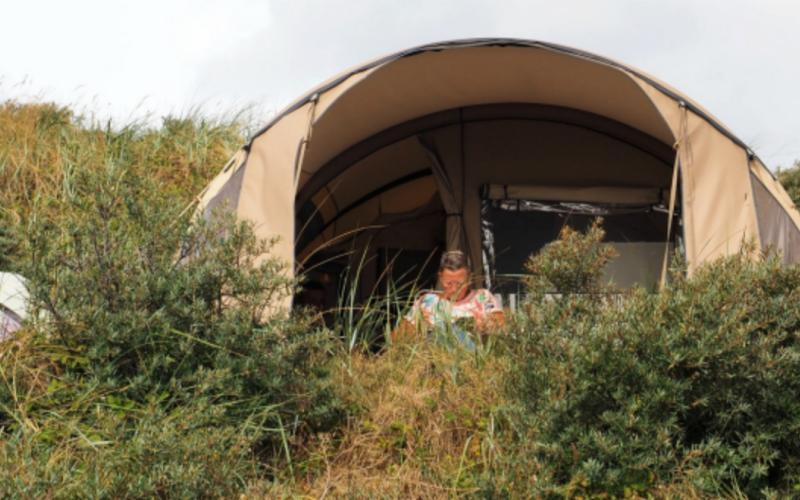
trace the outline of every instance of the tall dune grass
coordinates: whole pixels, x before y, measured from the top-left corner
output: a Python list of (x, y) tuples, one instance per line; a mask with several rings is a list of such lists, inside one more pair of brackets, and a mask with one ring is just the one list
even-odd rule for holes
[(253, 269), (248, 259), (265, 248), (245, 226), (226, 219), (191, 227), (182, 209), (242, 143), (245, 125), (234, 120), (209, 121), (198, 115), (165, 119), (161, 126), (93, 124), (60, 105), (5, 102), (0, 107), (0, 266), (24, 272), (31, 279), (34, 303), (41, 311), (14, 339), (0, 343), (0, 494), (5, 497), (366, 497), (370, 498), (537, 497), (790, 497), (800, 491), (800, 385), (800, 272), (767, 257), (758, 262), (743, 254), (712, 264), (690, 280), (678, 271), (663, 293), (629, 292), (606, 302), (595, 275), (612, 253), (603, 245), (600, 225), (583, 234), (569, 231), (529, 262), (528, 297), (489, 343), (473, 352), (433, 344), (424, 335), (376, 350), (414, 295), (413, 288), (388, 287), (361, 301), (351, 288), (343, 289), (331, 328), (308, 311), (288, 317), (264, 314), (273, 300), (298, 285), (281, 277), (277, 260)]
[(69, 195), (73, 187), (72, 178), (78, 170), (103, 168), (110, 162), (120, 162), (130, 166), (136, 175), (146, 176), (156, 181), (164, 191), (174, 196), (176, 203), (188, 203), (245, 140), (244, 131), (250, 124), (237, 121), (238, 114), (229, 121), (214, 121), (205, 119), (198, 113), (180, 117), (165, 117), (158, 128), (135, 122), (122, 124), (91, 122), (66, 107), (48, 103), (28, 104), (6, 101), (0, 105), (0, 197), (3, 201), (3, 209), (18, 218), (28, 215), (37, 200), (45, 205)]

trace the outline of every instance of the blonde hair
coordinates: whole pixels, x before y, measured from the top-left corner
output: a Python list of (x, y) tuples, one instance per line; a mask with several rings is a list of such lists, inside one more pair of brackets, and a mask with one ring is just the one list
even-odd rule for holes
[(466, 268), (469, 269), (468, 260), (464, 252), (457, 250), (451, 250), (443, 253), (440, 260), (439, 271), (446, 270), (454, 271)]

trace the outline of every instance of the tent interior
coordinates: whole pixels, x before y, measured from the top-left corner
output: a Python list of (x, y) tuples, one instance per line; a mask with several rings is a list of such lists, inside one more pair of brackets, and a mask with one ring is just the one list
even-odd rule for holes
[(513, 302), (519, 291), (525, 260), (555, 238), (564, 224), (583, 230), (596, 216), (603, 216), (606, 239), (620, 254), (605, 270), (606, 279), (624, 288), (637, 284), (652, 288), (657, 284), (666, 250), (681, 247), (680, 200), (675, 203), (674, 224), (668, 238), (669, 201), (675, 155), (673, 148), (648, 134), (606, 117), (567, 107), (514, 103), (471, 106), (441, 111), (389, 128), (351, 146), (317, 170), (299, 189), (296, 200), (296, 266), (321, 293), (325, 307), (334, 307), (342, 288), (357, 283), (356, 295), (362, 300), (371, 294), (385, 293), (390, 289), (433, 288), (440, 253), (446, 249), (462, 249), (468, 254), (475, 280)]

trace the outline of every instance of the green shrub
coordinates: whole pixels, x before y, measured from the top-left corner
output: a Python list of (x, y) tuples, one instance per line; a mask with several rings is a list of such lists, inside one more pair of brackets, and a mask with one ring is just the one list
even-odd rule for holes
[[(282, 263), (273, 258), (255, 259), (268, 253), (269, 244), (257, 241), (251, 228), (222, 215), (212, 222), (199, 221), (190, 228), (188, 217), (179, 215), (184, 206), (148, 178), (137, 175), (122, 161), (110, 158), (104, 168), (75, 168), (63, 201), (47, 200), (58, 205), (59, 221), (32, 213), (24, 233), (18, 236), (24, 248), (18, 266), (29, 280), (33, 305), (42, 311), (27, 333), (0, 346), (0, 426), (4, 435), (0, 488), (26, 496), (230, 496), (273, 465), (287, 465), (294, 442), (308, 432), (329, 429), (341, 419), (341, 409), (330, 387), (327, 367), (333, 340), (303, 317), (287, 318), (275, 307), (293, 290), (294, 282), (284, 276)], [(12, 464), (25, 463), (26, 475)]]
[(787, 169), (779, 169), (777, 172), (777, 177), (795, 204), (796, 205), (800, 205), (800, 161), (796, 161), (793, 166)]
[(529, 274), (525, 279), (527, 290), (541, 300), (544, 293), (596, 293), (609, 291), (608, 286), (601, 282), (602, 272), (607, 263), (618, 255), (610, 245), (601, 243), (605, 234), (602, 228), (603, 218), (596, 218), (584, 235), (569, 226), (563, 226), (558, 239), (549, 243), (541, 253), (531, 256), (525, 266)]
[(18, 244), (14, 237), (13, 232), (10, 228), (14, 225), (10, 211), (0, 209), (0, 271), (4, 271), (13, 270), (14, 259), (18, 252), (17, 248)]
[[(756, 497), (771, 491), (795, 495), (800, 485), (800, 293), (800, 268), (782, 268), (776, 258), (756, 262), (742, 254), (706, 265), (688, 280), (678, 271), (663, 293), (653, 294), (640, 290), (607, 301), (582, 293), (568, 293), (556, 298), (533, 292), (523, 314), (511, 320), (509, 338), (514, 367), (510, 372), (509, 394), (519, 406), (519, 442), (524, 443), (510, 459), (505, 484), (534, 489), (540, 494), (629, 494), (681, 483), (711, 495), (738, 493)], [(549, 259), (564, 260), (557, 243), (535, 258), (541, 270)], [(593, 248), (601, 242), (602, 232), (591, 230), (582, 245)], [(591, 271), (587, 280), (572, 281), (581, 290), (594, 279)], [(528, 479), (535, 471), (537, 480)]]

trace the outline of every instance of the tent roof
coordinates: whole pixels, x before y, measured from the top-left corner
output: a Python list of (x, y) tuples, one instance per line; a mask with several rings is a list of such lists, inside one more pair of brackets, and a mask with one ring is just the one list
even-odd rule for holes
[(680, 103), (699, 116), (735, 143), (745, 149), (751, 157), (756, 157), (751, 149), (707, 110), (687, 96), (667, 84), (636, 68), (596, 54), (562, 45), (538, 41), (512, 38), (473, 38), (440, 42), (422, 45), (380, 57), (355, 67), (348, 69), (317, 86), (289, 105), (253, 135), (246, 146), (246, 150), (250, 148), (254, 140), (271, 128), (285, 116), (307, 104), (318, 99), (320, 95), (335, 88), (354, 76), (365, 73), (398, 60), (427, 53), (448, 51), (454, 49), (489, 47), (515, 47), (540, 49), (557, 54), (570, 56), (621, 70), (635, 76), (644, 81), (665, 95)]

